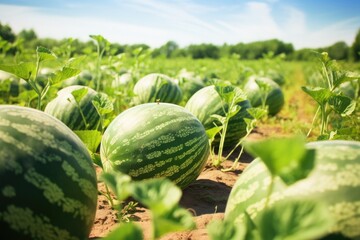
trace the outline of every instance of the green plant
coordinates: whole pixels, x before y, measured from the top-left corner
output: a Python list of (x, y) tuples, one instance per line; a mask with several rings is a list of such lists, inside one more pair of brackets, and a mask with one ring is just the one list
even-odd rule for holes
[(0, 185), (1, 192), (0, 197), (0, 223), (2, 231), (10, 239), (86, 239), (89, 235), (94, 221), (97, 203), (97, 187), (96, 174), (89, 154), (85, 146), (80, 140), (65, 124), (45, 113), (31, 108), (3, 105), (0, 109)]
[(330, 132), (329, 124), (330, 118), (334, 112), (344, 118), (350, 116), (354, 111), (356, 106), (356, 102), (348, 96), (344, 95), (340, 89), (341, 84), (360, 78), (360, 75), (356, 73), (341, 69), (335, 60), (331, 60), (326, 52), (322, 53), (315, 53), (320, 61), (320, 69), (321, 77), (320, 82), (317, 83), (317, 86), (303, 86), (302, 90), (315, 100), (318, 106), (312, 122), (312, 126), (306, 136), (309, 136), (313, 128), (318, 117), (320, 118), (319, 128), (320, 126), (320, 134), (319, 139), (331, 139), (336, 133), (336, 129)]
[[(181, 190), (171, 181), (165, 178), (150, 179), (138, 181), (131, 181), (131, 178), (127, 175), (116, 172), (108, 172), (103, 174), (101, 178), (111, 188), (117, 198), (118, 201), (123, 201), (130, 196), (141, 203), (145, 206), (150, 209), (152, 216), (152, 233), (150, 237), (152, 239), (158, 239), (167, 233), (176, 231), (189, 230), (196, 228), (190, 212), (178, 206), (178, 203), (181, 197)], [(116, 230), (107, 237), (105, 237), (105, 240), (114, 239), (143, 239), (140, 229), (136, 228), (131, 222), (127, 224), (120, 224), (119, 227), (121, 230)], [(128, 232), (125, 237), (123, 231)]]

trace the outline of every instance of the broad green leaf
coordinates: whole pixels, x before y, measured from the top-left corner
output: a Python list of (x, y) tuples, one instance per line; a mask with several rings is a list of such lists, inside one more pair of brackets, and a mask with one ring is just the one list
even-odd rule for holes
[(181, 197), (182, 193), (179, 187), (178, 187), (172, 182), (168, 179), (164, 178), (158, 178), (154, 179), (150, 179), (141, 181), (134, 183), (133, 189), (132, 191), (132, 195), (136, 200), (140, 202), (153, 211), (153, 214), (161, 215), (162, 214), (169, 211), (177, 205)]
[(237, 105), (233, 105), (235, 106), (232, 106), (228, 113), (228, 117), (230, 118), (234, 116), (241, 110), (241, 106)]
[(40, 62), (48, 60), (53, 60), (57, 58), (55, 54), (50, 50), (44, 47), (40, 46), (38, 46), (36, 50), (37, 56), (38, 61)]
[(75, 58), (71, 58), (65, 63), (65, 67), (70, 68), (75, 68), (75, 69), (80, 67), (83, 63), (86, 58), (86, 55), (82, 55), (84, 56), (79, 56)]
[(131, 222), (127, 223), (122, 223), (108, 234), (104, 237), (100, 239), (104, 240), (140, 240), (144, 239), (142, 231), (140, 227), (135, 224)]
[(96, 130), (74, 130), (75, 134), (81, 139), (88, 149), (90, 151), (93, 153), (96, 153), (101, 141), (102, 137), (102, 133)]
[(92, 103), (96, 109), (99, 114), (102, 115), (109, 113), (111, 113), (114, 109), (113, 103), (112, 102), (106, 93), (98, 93), (97, 94), (92, 101)]
[(329, 89), (318, 87), (311, 87), (303, 86), (302, 89), (305, 92), (310, 96), (320, 105), (324, 105), (333, 94)]
[(245, 110), (247, 110), (247, 111), (253, 118), (258, 120), (267, 115), (267, 111), (265, 109), (261, 108), (249, 108)]
[(107, 171), (108, 172), (103, 172), (100, 176), (100, 180), (104, 181), (104, 182), (113, 192), (115, 194), (118, 201), (122, 201), (129, 197), (132, 193), (132, 186), (131, 177), (125, 174), (123, 174), (119, 172)]
[[(155, 239), (157, 239), (166, 234), (172, 232), (180, 231), (191, 230), (195, 229), (196, 226), (192, 216), (190, 212), (185, 209), (181, 208), (182, 207), (175, 206), (167, 212), (161, 213), (163, 214), (158, 214), (154, 210), (153, 215), (153, 222)], [(162, 200), (165, 201), (167, 200)]]
[(101, 35), (90, 35), (90, 38), (94, 39), (101, 48), (108, 48), (110, 46), (110, 42)]
[(352, 114), (354, 112), (356, 105), (356, 101), (355, 101), (350, 98), (346, 96), (337, 95), (329, 98), (328, 102), (331, 107), (339, 114), (344, 117), (344, 116), (348, 116)]
[(30, 62), (25, 62), (15, 65), (6, 65), (0, 64), (0, 70), (2, 70), (9, 73), (14, 75), (27, 81), (35, 74), (36, 65), (34, 63)]
[(223, 126), (216, 126), (210, 129), (206, 130), (206, 133), (208, 137), (208, 139), (213, 140), (215, 138), (216, 134), (218, 134), (223, 128)]
[(274, 138), (270, 138), (258, 141), (245, 141), (244, 146), (245, 150), (255, 157), (260, 157), (273, 176), (279, 176), (285, 183), (289, 185), (307, 176), (314, 166), (314, 155), (311, 151), (306, 149), (305, 144), (305, 138), (302, 136), (294, 136), (292, 137)]
[(52, 84), (55, 84), (72, 77), (78, 75), (81, 71), (78, 69), (71, 68), (67, 67), (63, 67), (62, 69), (57, 71), (53, 74), (51, 75), (50, 80)]
[(81, 103), (80, 102), (87, 93), (88, 91), (88, 89), (84, 87), (77, 89), (72, 91), (71, 93), (77, 103)]
[(299, 199), (285, 199), (277, 202), (267, 209), (259, 214), (255, 220), (255, 222), (261, 235), (261, 239), (266, 240), (280, 239), (285, 240), (319, 239), (325, 235), (333, 224), (333, 218), (331, 217), (327, 207), (323, 202), (311, 200)]
[(216, 114), (212, 114), (210, 117), (210, 118), (217, 120), (222, 124), (224, 124), (226, 120), (226, 117)]
[(355, 79), (360, 79), (360, 74), (355, 72), (347, 71), (341, 70), (343, 71), (336, 71), (334, 81), (334, 88), (335, 88), (341, 85), (342, 83), (354, 80)]

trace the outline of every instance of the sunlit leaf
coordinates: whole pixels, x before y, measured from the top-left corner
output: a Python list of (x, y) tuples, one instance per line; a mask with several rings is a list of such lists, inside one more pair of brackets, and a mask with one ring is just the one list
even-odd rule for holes
[(121, 172), (105, 171), (107, 172), (103, 172), (100, 176), (100, 179), (104, 181), (104, 182), (113, 192), (115, 194), (118, 201), (122, 201), (129, 197), (132, 193), (132, 186), (131, 177), (125, 174), (119, 173)]
[(62, 69), (57, 71), (51, 75), (50, 80), (52, 84), (55, 84), (72, 77), (78, 75), (81, 71), (78, 69), (71, 68), (67, 67), (63, 67)]
[(347, 71), (341, 70), (343, 71), (336, 71), (334, 80), (334, 84), (333, 82), (335, 88), (341, 85), (342, 83), (354, 80), (355, 79), (360, 79), (360, 74), (355, 72)]
[(30, 62), (25, 62), (15, 65), (8, 65), (0, 64), (0, 70), (2, 70), (9, 73), (14, 75), (27, 81), (35, 74), (36, 65), (34, 63)]
[(256, 224), (261, 235), (261, 239), (266, 240), (280, 239), (287, 240), (312, 239), (318, 239), (327, 234), (329, 228), (333, 225), (333, 218), (331, 217), (327, 207), (323, 202), (319, 201), (300, 199), (285, 199), (277, 202), (267, 209), (259, 214), (255, 221)]
[(307, 150), (305, 146), (306, 142), (304, 136), (292, 136), (294, 137), (270, 138), (258, 141), (246, 141), (244, 144), (245, 150), (255, 157), (259, 157), (265, 164), (273, 176), (279, 176), (285, 183), (289, 185), (301, 179), (306, 177), (313, 168), (315, 156), (313, 150)]
[(88, 88), (84, 87), (81, 88), (77, 89), (76, 89), (71, 92), (72, 95), (77, 103), (81, 103), (80, 102), (87, 93), (88, 92)]
[(96, 130), (74, 130), (75, 134), (79, 136), (79, 137), (90, 151), (94, 154), (97, 150), (100, 144), (102, 137), (102, 133)]
[(223, 129), (223, 126), (216, 126), (214, 127), (207, 130), (206, 129), (206, 133), (208, 137), (208, 139), (213, 140), (218, 133)]
[(351, 115), (354, 111), (356, 106), (356, 101), (355, 101), (348, 97), (346, 96), (336, 95), (331, 97), (330, 97), (328, 101), (329, 105), (332, 106), (333, 109), (342, 116), (347, 116)]
[(93, 100), (92, 101), (93, 104), (99, 114), (102, 115), (112, 112), (114, 109), (113, 103), (112, 102), (106, 93), (97, 93)]
[(36, 50), (38, 61), (40, 62), (48, 60), (53, 60), (57, 58), (55, 54), (50, 50), (44, 47), (40, 46), (38, 46)]
[(154, 213), (160, 215), (163, 213), (167, 212), (177, 205), (181, 197), (182, 193), (179, 187), (177, 187), (174, 183), (169, 180), (165, 178), (158, 178), (154, 179), (149, 179), (134, 183), (132, 195), (137, 201), (139, 201), (147, 207), (151, 209)]
[(189, 211), (180, 207), (173, 207), (170, 211), (164, 212), (160, 214), (154, 211), (153, 216), (154, 234), (156, 239), (157, 239), (166, 234), (172, 232), (180, 231), (191, 230), (195, 229), (196, 226), (193, 217)]
[(302, 89), (305, 92), (310, 96), (320, 105), (324, 105), (333, 94), (329, 89), (318, 87), (313, 87), (303, 86)]
[(249, 114), (255, 119), (259, 119), (258, 120), (267, 115), (267, 111), (265, 109), (261, 108), (248, 108), (246, 109)]

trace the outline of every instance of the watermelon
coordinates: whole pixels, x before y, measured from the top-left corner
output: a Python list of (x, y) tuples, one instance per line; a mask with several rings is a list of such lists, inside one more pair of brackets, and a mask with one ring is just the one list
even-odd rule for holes
[(193, 115), (181, 106), (169, 103), (147, 103), (135, 106), (126, 110), (117, 116), (110, 124), (104, 133), (101, 143), (100, 151), (101, 159), (105, 171), (114, 170), (130, 175), (135, 180), (139, 180), (162, 177), (167, 177), (180, 187), (184, 188), (197, 178), (205, 166), (209, 153), (209, 148), (208, 139), (204, 128), (199, 120)]
[(87, 149), (81, 141), (65, 124), (53, 117), (41, 111), (30, 108), (6, 105), (0, 105), (0, 227), (2, 235), (9, 239), (36, 239), (40, 240), (79, 239), (87, 239), (91, 230), (96, 212), (97, 200), (97, 181), (94, 167)]
[[(93, 130), (97, 129), (100, 117), (96, 109), (92, 103), (92, 100), (97, 96), (97, 92), (90, 87), (78, 85), (74, 85), (62, 89), (58, 92), (58, 96), (49, 102), (46, 106), (44, 111), (49, 114), (57, 118), (67, 125), (70, 129), (75, 130)], [(78, 106), (72, 93), (74, 90), (78, 90), (80, 89), (87, 89), (87, 93), (81, 100)], [(87, 127), (84, 121), (81, 112), (83, 113), (86, 122), (88, 125)]]
[[(280, 200), (292, 197), (299, 198), (309, 198), (318, 202), (323, 202), (327, 205), (329, 212), (336, 223), (329, 231), (329, 235), (334, 234), (341, 234), (347, 237), (360, 239), (360, 142), (340, 140), (326, 141), (312, 142), (307, 144), (308, 149), (316, 149), (315, 167), (308, 177), (299, 181), (292, 185), (286, 186), (280, 179), (276, 179), (274, 190), (270, 199), (270, 204), (274, 203)], [(245, 170), (241, 175), (233, 187), (228, 200), (224, 218), (235, 222), (243, 220), (245, 209), (253, 219), (264, 209), (267, 191), (270, 181), (270, 174), (264, 164), (260, 159), (255, 159)]]
[(270, 85), (270, 90), (267, 96), (265, 103), (268, 107), (268, 113), (273, 116), (277, 114), (281, 110), (283, 106), (285, 101), (283, 92), (280, 86), (270, 78), (264, 77), (251, 76), (248, 80), (244, 87), (244, 91), (245, 91), (252, 106), (255, 107), (261, 106), (261, 92), (259, 86), (256, 81), (257, 80), (258, 80)]
[(179, 73), (177, 77), (179, 84), (183, 94), (183, 101), (187, 101), (192, 95), (202, 88), (206, 86), (202, 79), (193, 72), (190, 72), (185, 69), (182, 69)]
[(182, 99), (182, 92), (175, 80), (166, 75), (158, 73), (152, 73), (145, 76), (138, 81), (135, 85), (133, 91), (135, 95), (133, 101), (135, 105), (160, 101), (161, 102), (179, 104)]
[[(184, 107), (193, 114), (201, 121), (207, 131), (215, 126), (215, 123), (218, 127), (221, 123), (210, 116), (215, 114), (225, 116), (222, 105), (223, 105), (220, 97), (218, 93), (215, 89), (215, 85), (211, 85), (203, 88), (196, 92), (188, 101)], [(245, 100), (237, 104), (241, 107), (239, 112), (229, 120), (228, 129), (225, 136), (225, 147), (230, 147), (234, 146), (238, 142), (240, 138), (246, 135), (246, 124), (243, 118), (252, 118), (250, 114), (246, 110), (252, 106), (248, 100)], [(219, 144), (220, 140), (220, 135), (217, 135), (213, 143), (215, 147)], [(224, 107), (227, 109), (227, 106)]]

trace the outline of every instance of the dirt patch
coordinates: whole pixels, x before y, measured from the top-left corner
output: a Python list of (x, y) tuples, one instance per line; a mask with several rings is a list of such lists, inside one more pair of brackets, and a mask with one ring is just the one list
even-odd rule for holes
[[(193, 239), (202, 240), (209, 239), (206, 227), (208, 223), (215, 219), (223, 219), (224, 214), (228, 197), (232, 187), (240, 174), (247, 164), (246, 162), (238, 165), (236, 171), (224, 172), (209, 165), (205, 168), (196, 181), (189, 185), (183, 192), (180, 204), (183, 208), (187, 209), (193, 214), (196, 225), (196, 229), (192, 231), (171, 233), (160, 239), (164, 240)], [(117, 226), (118, 222), (116, 210), (112, 209), (106, 199), (103, 195), (99, 195), (98, 200), (98, 206), (94, 223), (89, 239), (100, 239), (105, 236), (113, 229)], [(145, 239), (149, 239), (151, 232), (151, 218), (149, 210), (141, 206), (137, 206), (135, 212), (128, 215), (128, 218), (139, 225), (143, 230)], [(232, 166), (233, 161), (228, 160), (223, 163), (223, 168), (228, 168)], [(99, 182), (98, 186), (101, 191), (104, 190), (104, 184)], [(101, 169), (97, 168), (97, 173), (101, 174)]]

